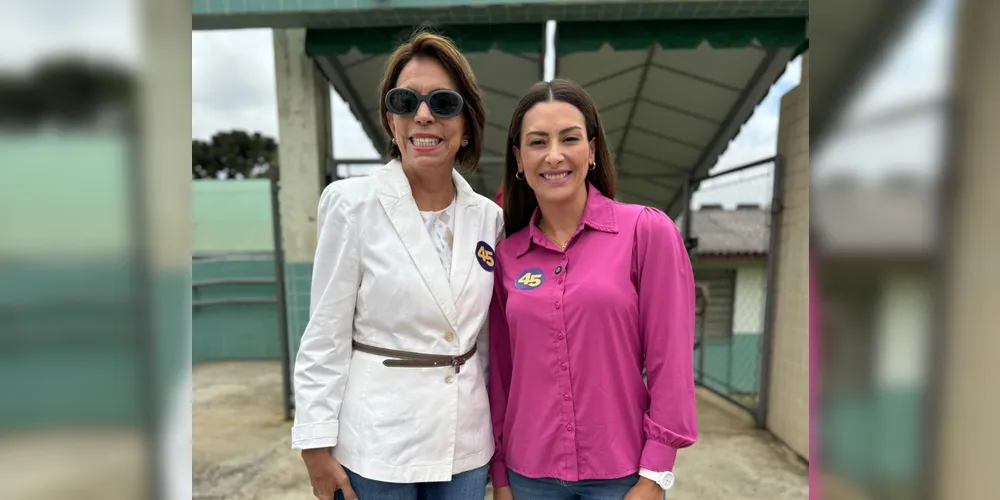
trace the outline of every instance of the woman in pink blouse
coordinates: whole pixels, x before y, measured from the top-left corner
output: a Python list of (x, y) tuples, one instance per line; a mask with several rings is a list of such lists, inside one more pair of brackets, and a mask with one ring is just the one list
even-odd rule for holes
[(671, 485), (677, 450), (694, 444), (696, 437), (696, 406), (693, 377), (694, 285), (690, 262), (676, 224), (658, 209), (615, 202), (615, 170), (595, 104), (580, 86), (564, 80), (536, 83), (520, 101), (509, 128), (503, 196), (506, 239), (496, 247), (495, 288), (491, 312), (489, 386), (496, 451), (490, 467), (496, 499), (597, 499), (658, 500)]

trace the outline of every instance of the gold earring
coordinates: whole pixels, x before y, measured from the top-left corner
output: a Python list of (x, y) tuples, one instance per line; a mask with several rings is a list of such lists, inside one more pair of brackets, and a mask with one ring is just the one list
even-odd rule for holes
[(515, 175), (515, 178), (519, 179), (517, 180), (522, 180), (524, 179), (524, 175), (522, 171), (518, 171)]

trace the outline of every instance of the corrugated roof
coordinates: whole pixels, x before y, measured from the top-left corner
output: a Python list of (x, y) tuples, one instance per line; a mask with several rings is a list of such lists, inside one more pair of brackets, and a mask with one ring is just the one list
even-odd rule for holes
[(815, 235), (819, 238), (824, 253), (831, 256), (876, 257), (930, 257), (935, 245), (938, 204), (935, 186), (928, 181), (912, 176), (900, 175), (874, 185), (846, 177), (818, 183), (813, 190), (813, 208), (810, 213)]
[[(769, 212), (767, 208), (756, 205), (743, 205), (731, 210), (715, 205), (704, 205), (694, 213), (691, 226), (692, 237), (697, 238), (697, 246), (692, 254), (699, 256), (763, 256), (767, 254), (769, 239)], [(683, 229), (683, 215), (677, 218), (677, 226)]]

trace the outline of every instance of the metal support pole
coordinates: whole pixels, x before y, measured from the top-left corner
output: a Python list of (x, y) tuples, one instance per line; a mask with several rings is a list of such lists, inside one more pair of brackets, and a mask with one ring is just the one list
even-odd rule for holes
[(283, 412), (285, 421), (290, 421), (292, 417), (292, 390), (290, 376), (290, 361), (285, 280), (283, 247), (282, 242), (282, 227), (280, 218), (279, 183), (280, 176), (279, 169), (272, 168), (270, 174), (271, 207), (275, 271), (275, 279), (277, 298), (277, 310), (279, 341), (279, 347), (281, 358), (283, 403)]
[(560, 70), (559, 61), (559, 36), (558, 38), (559, 21), (553, 21), (553, 51), (554, 55), (553, 60), (553, 78), (560, 78), (559, 68)]
[(692, 183), (691, 178), (684, 179), (683, 188), (683, 193), (684, 205), (683, 212), (682, 237), (689, 255), (693, 250), (694, 245), (691, 239), (691, 202), (692, 192), (691, 194)]
[(545, 79), (545, 61), (547, 57), (548, 41), (548, 22), (543, 20), (541, 28), (541, 35), (543, 43), (543, 48), (540, 55), (538, 80), (543, 82)]
[(777, 156), (772, 156), (723, 171), (708, 175), (704, 175), (693, 179), (698, 182), (699, 182), (728, 175), (745, 170), (772, 163), (777, 161)]
[[(689, 177), (683, 181), (683, 201), (682, 236), (689, 258), (690, 258), (696, 245), (695, 241), (691, 236), (692, 212), (691, 208), (692, 188), (692, 179)], [(700, 328), (700, 332), (696, 332), (696, 341), (695, 345), (698, 350), (698, 380), (705, 387), (705, 380), (704, 376), (706, 351), (708, 347), (704, 334), (704, 317), (702, 317)]]
[(706, 317), (703, 316), (701, 322), (700, 331), (701, 329), (700, 335), (701, 339), (699, 343), (699, 353), (698, 379), (703, 386), (708, 387), (705, 380), (705, 375), (706, 351), (708, 347), (707, 339), (704, 337)]
[(774, 158), (773, 172), (772, 196), (769, 221), (769, 242), (767, 266), (767, 280), (765, 298), (764, 327), (761, 343), (759, 374), (758, 402), (755, 414), (755, 419), (759, 428), (766, 428), (769, 389), (771, 354), (774, 328), (775, 296), (777, 276), (778, 250), (780, 239), (780, 215), (782, 211), (782, 196), (783, 159), (780, 155)]

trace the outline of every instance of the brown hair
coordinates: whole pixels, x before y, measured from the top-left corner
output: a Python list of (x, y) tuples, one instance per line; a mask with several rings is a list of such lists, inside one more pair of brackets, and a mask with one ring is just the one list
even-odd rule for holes
[[(388, 59), (380, 85), (379, 106), (379, 116), (384, 132), (391, 138), (392, 134), (386, 114), (388, 110), (383, 99), (390, 89), (395, 88), (399, 75), (407, 63), (416, 57), (427, 57), (435, 60), (443, 66), (457, 86), (456, 90), (464, 99), (463, 115), (465, 119), (468, 138), (468, 145), (459, 149), (456, 155), (456, 162), (463, 167), (470, 170), (474, 169), (478, 163), (482, 154), (484, 130), (486, 120), (482, 96), (475, 77), (468, 62), (451, 40), (422, 28), (414, 32), (409, 39), (398, 47)], [(401, 155), (398, 146), (390, 141), (387, 153), (391, 158), (400, 159)]]
[(531, 86), (515, 108), (508, 132), (505, 168), (502, 184), (505, 232), (509, 236), (526, 227), (529, 223), (538, 203), (532, 190), (525, 181), (515, 178), (519, 168), (513, 148), (520, 147), (520, 141), (524, 116), (533, 106), (541, 102), (561, 101), (572, 105), (581, 112), (585, 120), (587, 141), (595, 139), (595, 156), (596, 168), (587, 173), (586, 180), (608, 198), (614, 199), (616, 186), (616, 173), (612, 154), (607, 144), (604, 129), (595, 105), (588, 93), (578, 84), (562, 79), (556, 79), (549, 82), (539, 82)]

